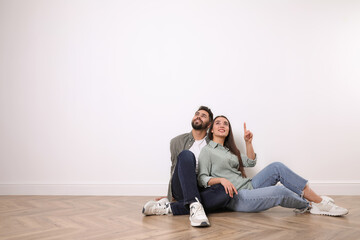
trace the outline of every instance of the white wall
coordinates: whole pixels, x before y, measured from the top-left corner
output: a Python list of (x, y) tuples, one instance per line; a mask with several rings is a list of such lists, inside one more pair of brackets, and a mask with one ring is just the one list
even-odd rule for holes
[(360, 149), (358, 145), (360, 133), (360, 67), (360, 2), (354, 0), (316, 1), (156, 1), (138, 0), (118, 1), (0, 0), (0, 194), (91, 194), (154, 195), (165, 194), (170, 164), (169, 142), (172, 137), (190, 130), (190, 121), (198, 105), (210, 106), (216, 115), (223, 114), (229, 117), (242, 150), (242, 125), (245, 120), (254, 134), (254, 146), (259, 158), (257, 167), (250, 172), (251, 176), (272, 161), (282, 161), (311, 182), (317, 191), (332, 194), (360, 194)]

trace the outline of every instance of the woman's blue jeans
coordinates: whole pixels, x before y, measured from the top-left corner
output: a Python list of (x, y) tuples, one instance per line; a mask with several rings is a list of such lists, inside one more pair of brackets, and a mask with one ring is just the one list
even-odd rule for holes
[(198, 187), (197, 181), (196, 168), (196, 160), (194, 154), (188, 150), (184, 150), (178, 155), (177, 162), (171, 182), (172, 188), (172, 192), (173, 196), (177, 201), (170, 204), (174, 216), (175, 215), (182, 215), (189, 214), (189, 206), (191, 203), (196, 201), (195, 196), (201, 202), (206, 212), (217, 210), (226, 207), (230, 201), (231, 198), (226, 193), (224, 188), (221, 184), (217, 184), (207, 188), (203, 189)]
[[(266, 167), (253, 178), (251, 182), (254, 189), (241, 189), (234, 197), (227, 206), (227, 208), (233, 211), (246, 212), (260, 212), (276, 206), (280, 206), (288, 208), (305, 209), (310, 203), (301, 196), (308, 181), (299, 176), (283, 164), (279, 162), (274, 162)], [(279, 181), (282, 185), (276, 185)]]

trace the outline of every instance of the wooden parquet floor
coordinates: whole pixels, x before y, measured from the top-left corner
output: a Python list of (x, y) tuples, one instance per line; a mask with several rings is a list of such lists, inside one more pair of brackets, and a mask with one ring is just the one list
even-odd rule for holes
[(278, 207), (259, 213), (220, 212), (208, 214), (211, 226), (207, 228), (195, 228), (190, 226), (188, 216), (150, 216), (146, 217), (141, 214), (142, 206), (153, 197), (96, 196), (0, 196), (0, 240), (7, 240), (98, 240), (133, 239), (277, 239), (325, 239), (342, 239), (351, 240), (360, 239), (360, 196), (332, 196), (338, 204), (349, 209), (350, 213), (344, 217), (333, 217), (317, 216), (309, 214), (296, 214), (290, 209)]

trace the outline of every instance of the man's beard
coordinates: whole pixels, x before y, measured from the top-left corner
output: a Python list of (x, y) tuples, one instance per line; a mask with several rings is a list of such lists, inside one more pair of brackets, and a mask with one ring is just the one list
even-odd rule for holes
[(195, 125), (195, 121), (199, 119), (196, 119), (191, 122), (191, 123), (194, 130), (203, 130), (207, 128), (207, 127), (206, 123), (202, 122), (199, 118), (200, 124)]

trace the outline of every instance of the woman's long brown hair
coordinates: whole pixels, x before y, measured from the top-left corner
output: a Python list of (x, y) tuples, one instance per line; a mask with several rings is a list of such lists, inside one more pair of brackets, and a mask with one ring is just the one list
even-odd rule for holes
[(241, 171), (242, 177), (246, 177), (246, 176), (242, 160), (240, 151), (237, 147), (235, 143), (230, 122), (225, 116), (221, 115), (219, 116), (218, 116), (213, 120), (208, 133), (208, 136), (210, 140), (213, 140), (213, 135), (212, 131), (214, 123), (217, 118), (222, 117), (226, 119), (228, 121), (229, 125), (229, 133), (224, 142), (224, 147), (227, 147), (230, 151), (232, 153), (237, 156), (239, 163), (238, 171), (239, 169), (240, 173)]

